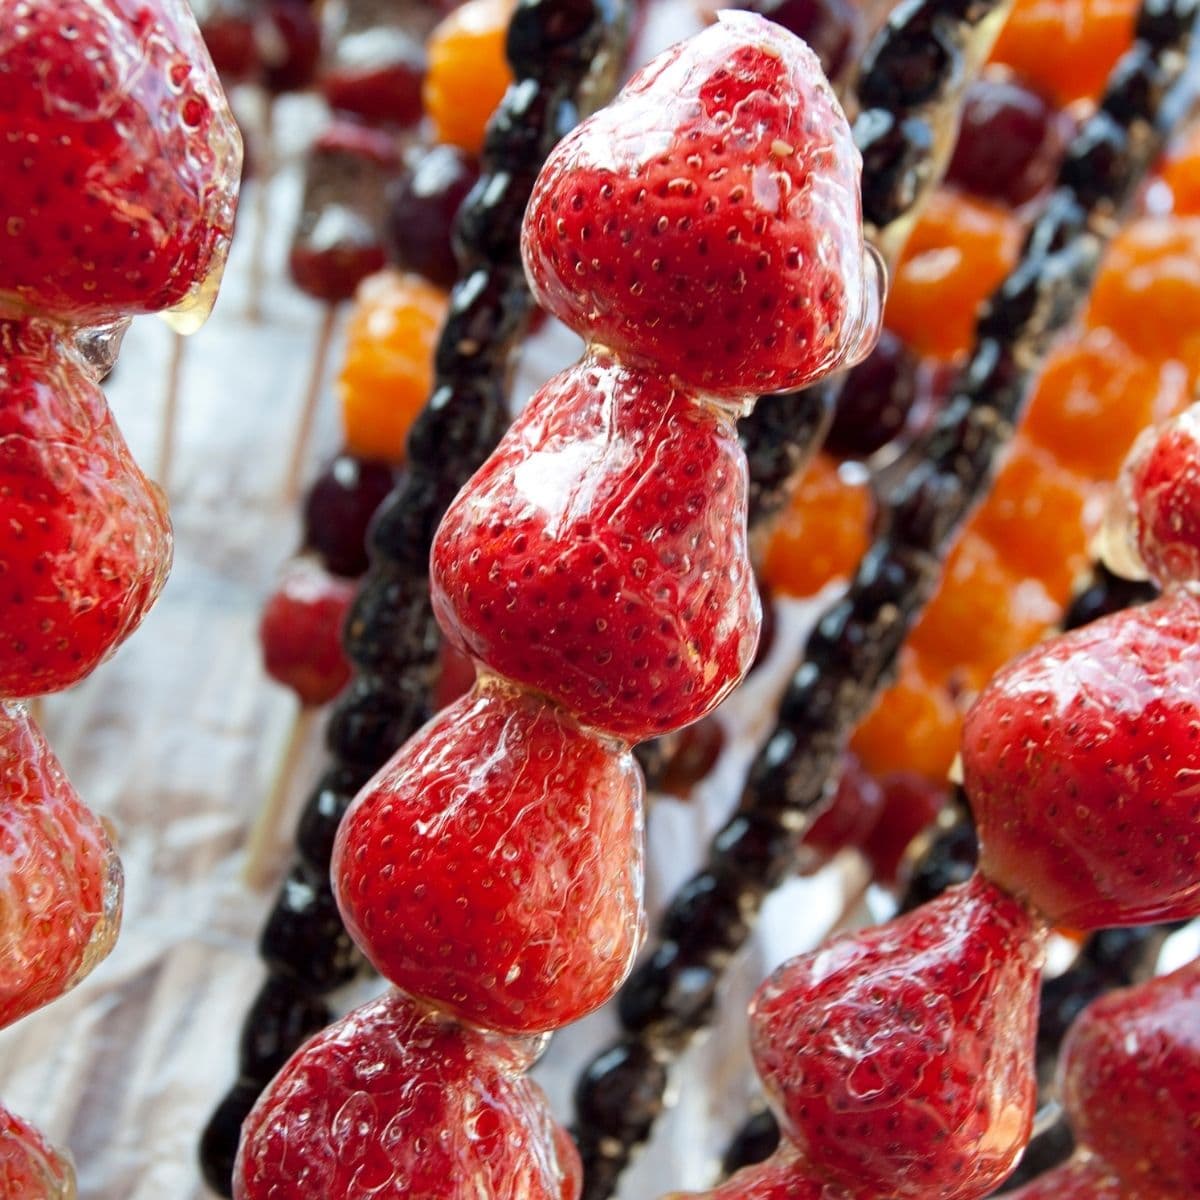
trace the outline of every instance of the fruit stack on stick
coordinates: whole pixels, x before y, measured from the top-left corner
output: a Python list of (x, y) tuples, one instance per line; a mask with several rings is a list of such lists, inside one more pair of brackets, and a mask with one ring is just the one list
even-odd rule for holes
[(209, 1185), (228, 1194), (241, 1124), (261, 1091), (303, 1039), (331, 1019), (326, 997), (361, 971), (363, 960), (343, 927), (332, 892), (328, 866), (337, 825), (354, 795), (433, 711), (439, 649), (429, 601), (428, 566), (432, 534), (452, 497), (494, 448), (507, 424), (507, 367), (533, 307), (520, 263), (519, 224), (539, 167), (564, 130), (608, 95), (627, 40), (627, 6), (576, 0), (521, 0), (508, 31), (508, 54), (516, 78), (488, 130), (482, 158), (483, 174), (459, 211), (456, 241), (464, 257), (464, 277), (451, 294), (448, 321), (440, 339), (434, 391), (409, 434), (408, 463), (373, 529), (372, 562), (347, 625), (346, 647), (357, 677), (335, 704), (325, 733), (332, 760), (307, 800), (296, 834), (297, 856), (267, 920), (260, 944), (268, 975), (248, 1012), (238, 1058), (238, 1080), (213, 1113), (201, 1139), (200, 1160)]
[[(124, 322), (134, 314), (171, 310), (180, 326), (193, 329), (212, 304), (230, 235), (240, 166), (241, 142), (190, 14), (182, 3), (55, 3), (8, 0), (0, 6), (0, 173), (6, 182), (0, 217), (6, 240), (0, 273), (0, 567), (5, 618), (0, 636), (0, 888), (3, 914), (0, 977), (0, 1024), (7, 1025), (74, 987), (109, 953), (118, 932), (122, 902), (122, 869), (105, 825), (84, 806), (27, 709), (29, 701), (75, 685), (101, 664), (138, 626), (163, 587), (171, 560), (171, 532), (163, 496), (134, 463), (98, 385), (116, 355)], [(74, 1196), (71, 1165), (19, 1119), (3, 1112), (0, 1169), (6, 1196), (47, 1198)]]
[[(263, 1096), (244, 1129), (234, 1195), (368, 1195), (370, 1189), (489, 1196), (574, 1196), (579, 1161), (520, 1072), (541, 1035), (604, 1003), (628, 969), (641, 937), (641, 780), (628, 744), (699, 719), (737, 683), (754, 652), (759, 622), (745, 539), (746, 470), (734, 418), (761, 391), (798, 387), (863, 355), (873, 340), (881, 302), (879, 273), (862, 246), (857, 156), (846, 121), (808, 48), (759, 17), (727, 13), (714, 28), (649, 64), (612, 104), (562, 141), (541, 173), (524, 221), (523, 256), (539, 301), (592, 342), (585, 358), (543, 387), (448, 511), (432, 547), (433, 604), (445, 635), (479, 664), (477, 688), (417, 734), (362, 791), (340, 827), (332, 861), (340, 908), (365, 953), (397, 988), (301, 1049)], [(344, 1066), (382, 1054), (384, 1065), (370, 1080)], [(409, 1103), (416, 1086), (429, 1103)]]
[[(723, 1200), (759, 1200), (779, 1194), (967, 1200), (985, 1196), (1008, 1175), (1029, 1134), (1036, 1093), (1036, 1001), (1042, 947), (1051, 926), (1084, 931), (1200, 916), (1200, 828), (1195, 785), (1200, 755), (1200, 409), (1193, 409), (1139, 443), (1121, 478), (1126, 561), (1164, 588), (1162, 597), (1044, 642), (995, 676), (968, 714), (962, 739), (964, 787), (980, 833), (980, 870), (969, 882), (887, 925), (851, 935), (783, 965), (760, 989), (751, 1006), (751, 1048), (785, 1138), (776, 1154), (706, 1195)], [(1195, 968), (1099, 1002), (1065, 1047), (1063, 1097), (1083, 1149), (1071, 1162), (1016, 1195), (1184, 1197), (1196, 1193), (1197, 1102)]]
[(599, 1051), (576, 1089), (577, 1135), (584, 1152), (588, 1199), (608, 1195), (636, 1145), (645, 1140), (665, 1102), (670, 1064), (711, 1021), (718, 987), (730, 959), (747, 942), (765, 896), (794, 870), (796, 842), (826, 803), (827, 781), (850, 734), (892, 672), (903, 638), (935, 584), (939, 560), (977, 498), (1023, 400), (1025, 385), (1051, 337), (1069, 320), (1090, 280), (1115, 213), (1122, 212), (1163, 137), (1162, 116), (1184, 71), (1197, 13), (1193, 0), (1166, 5), (1156, 1), (1142, 9), (1135, 45), (1115, 69), (1101, 108), (1072, 139), (1055, 189), (1030, 234), (1018, 266), (989, 302), (978, 324), (975, 345), (942, 413), (917, 447), (920, 459), (893, 497), (848, 593), (821, 617), (781, 701), (778, 722), (755, 759), (738, 806), (711, 841), (703, 867), (668, 902), (647, 955), (624, 987), (616, 1008), (623, 1033)]

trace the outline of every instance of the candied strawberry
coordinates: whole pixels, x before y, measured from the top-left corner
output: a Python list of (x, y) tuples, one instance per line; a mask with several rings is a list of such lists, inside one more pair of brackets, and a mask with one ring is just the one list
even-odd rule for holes
[(980, 835), (982, 869), (997, 882), (1038, 906), (1054, 923), (1081, 930), (1173, 920), (1200, 915), (1200, 641), (1200, 599), (1181, 589), (1142, 607), (1132, 608), (1040, 644), (995, 677), (966, 716), (962, 746), (965, 785)]
[(392, 992), (360, 1008), (309, 1041), (296, 1053), (262, 1096), (245, 1123), (234, 1176), (234, 1200), (397, 1200), (401, 1197), (440, 1197), (476, 1200), (577, 1200), (580, 1186), (579, 1160), (567, 1134), (553, 1122), (542, 1089), (519, 1073), (533, 1061), (535, 1043), (512, 1042), (454, 1022), (397, 992)]
[(0, 177), (5, 181), (0, 226), (7, 234), (0, 259), (0, 313), (11, 316), (29, 311), (76, 323), (98, 323), (120, 315), (210, 304), (229, 243), (241, 162), (241, 141), (194, 20), (183, 0), (135, 0), (31, 2), (8, 4), (0, 33)]
[(634, 77), (614, 102), (562, 139), (538, 178), (525, 219), (522, 246), (527, 271), (539, 303), (586, 337), (628, 358), (651, 362), (690, 387), (729, 397), (794, 388), (865, 355), (877, 330), (880, 284), (872, 265), (864, 269), (859, 194), (860, 160), (847, 123), (809, 48), (786, 32), (753, 14), (725, 12), (703, 33), (661, 55)]
[(497, 673), (548, 694), (590, 725), (631, 741), (661, 734), (704, 717), (739, 682), (752, 660), (759, 630), (760, 608), (746, 547), (746, 469), (732, 421), (726, 413), (696, 401), (657, 375), (598, 353), (557, 376), (536, 395), (489, 460), (453, 502), (435, 538), (431, 559), (433, 608), (449, 640)]
[(341, 646), (341, 632), (356, 591), (355, 582), (329, 574), (312, 557), (301, 557), (290, 561), (263, 611), (259, 632), (265, 670), (273, 679), (294, 691), (303, 705), (322, 705), (333, 699), (349, 681), (352, 670)]
[(137, 627), (161, 590), (171, 562), (171, 535), (164, 497), (134, 463), (90, 371), (61, 333), (41, 323), (0, 322), (0, 606), (0, 697), (21, 698), (66, 688), (86, 676)]
[(1195, 961), (1169, 975), (1114, 992), (1092, 1003), (1072, 1026), (1064, 1043), (1060, 1063), (1060, 1091), (1067, 1116), (1078, 1141), (1106, 1161), (1131, 1192), (1140, 1195), (1200, 1196), (1200, 961)]
[(672, 1192), (662, 1200), (821, 1200), (826, 1193), (823, 1183), (816, 1182), (807, 1174), (805, 1165), (791, 1148), (784, 1147), (766, 1161), (743, 1168), (716, 1188), (702, 1193)]
[(1061, 1165), (1040, 1175), (1027, 1185), (1005, 1194), (1007, 1200), (1153, 1200), (1140, 1194), (1133, 1195), (1126, 1191), (1109, 1166), (1101, 1160), (1086, 1154), (1079, 1154)]
[(381, 974), (406, 991), (490, 1029), (522, 1034), (559, 1027), (593, 1010), (612, 995), (627, 974), (641, 938), (642, 780), (633, 758), (586, 731), (545, 701), (492, 679), (427, 724), (360, 793), (340, 824), (331, 867), (339, 905), (351, 934)]
[(16, 1115), (0, 1108), (0, 1195), (7, 1200), (75, 1200), (75, 1174), (69, 1157), (51, 1146), (39, 1131)]
[(21, 705), (0, 702), (0, 1028), (65, 993), (111, 951), (120, 923), (122, 880), (121, 865), (100, 822), (82, 803), (43, 737)]
[(843, 849), (862, 847), (881, 817), (885, 802), (884, 792), (875, 778), (865, 771), (856, 756), (846, 753), (843, 757), (836, 788), (830, 802), (809, 828), (800, 846), (801, 873), (814, 873), (823, 867)]
[(1176, 582), (1200, 582), (1200, 404), (1186, 411), (1162, 429), (1147, 431), (1132, 452), (1123, 473), (1122, 490), (1127, 498), (1139, 556), (1151, 578), (1161, 585)]
[(983, 1195), (1008, 1175), (1028, 1137), (1035, 1105), (1034, 1046), (1043, 936), (1027, 908), (979, 876), (893, 923), (840, 938), (779, 968), (758, 991), (751, 1008), (752, 1044), (756, 1065), (786, 1136), (795, 1142), (814, 1175), (857, 1194), (919, 1200), (966, 1200)]

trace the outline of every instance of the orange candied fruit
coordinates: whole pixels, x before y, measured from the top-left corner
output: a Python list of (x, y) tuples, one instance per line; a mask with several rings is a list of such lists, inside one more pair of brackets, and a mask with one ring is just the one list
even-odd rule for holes
[(1024, 579), (1005, 565), (998, 550), (976, 530), (967, 528), (948, 557), (939, 588), (911, 634), (910, 645), (920, 655), (927, 674), (946, 678), (957, 691), (975, 692), (1005, 663), (1037, 641), (1058, 619), (1060, 611), (1037, 580)]
[(880, 695), (875, 707), (854, 733), (850, 746), (868, 771), (877, 776), (899, 771), (910, 771), (939, 782), (944, 780), (958, 750), (961, 719), (956, 706), (946, 691), (924, 672), (918, 654), (908, 646), (901, 650), (898, 681)]
[(1178, 145), (1171, 149), (1162, 165), (1161, 180), (1168, 189), (1172, 198), (1172, 211), (1178, 215), (1200, 215), (1200, 122), (1194, 124)]
[(476, 155), (482, 150), (486, 125), (513, 78), (506, 56), (506, 36), (516, 0), (468, 0), (441, 21), (430, 36), (427, 46), (428, 67), (423, 88), (424, 109), (432, 122), (437, 140), (457, 146)]
[(347, 328), (345, 358), (337, 383), (347, 448), (360, 457), (398, 463), (403, 460), (409, 427), (428, 399), (433, 384), (435, 348), (448, 303), (445, 294), (419, 276), (387, 269), (365, 279), (358, 290)]
[[(992, 543), (1002, 563), (1018, 575), (1039, 581), (1056, 604), (1063, 605), (1069, 600), (1075, 582), (1088, 565), (1087, 547), (1089, 530), (1085, 528), (1085, 510), (1095, 490), (1087, 480), (1060, 466), (1052, 455), (1019, 435), (1014, 441), (990, 493), (969, 526)], [(1092, 523), (1097, 524), (1103, 506), (1098, 502)]]
[(1110, 327), (1132, 350), (1154, 361), (1180, 360), (1194, 378), (1200, 367), (1200, 217), (1148, 217), (1133, 222), (1118, 233), (1110, 245), (1095, 284), (1086, 321), (1088, 325)]
[(978, 308), (1015, 265), (1022, 242), (1021, 224), (1010, 210), (942, 188), (932, 195), (908, 239), (896, 270), (886, 308), (885, 323), (919, 354), (947, 360), (966, 352), (971, 345)]
[(1117, 59), (1132, 46), (1138, 0), (1017, 0), (992, 52), (992, 61), (1009, 65), (1022, 75), (1028, 84), (1061, 107), (1081, 98), (1098, 98)]
[(1153, 364), (1132, 353), (1110, 330), (1099, 327), (1059, 345), (1050, 353), (1034, 387), (1020, 431), (1026, 438), (1051, 452), (1058, 465), (1094, 481), (1109, 482), (1116, 478), (1130, 446), (1144, 428), (1167, 419), (1188, 403), (1185, 373), (1177, 364)]
[(849, 481), (831, 458), (821, 453), (814, 459), (772, 532), (762, 567), (762, 579), (776, 592), (797, 597), (813, 595), (834, 579), (850, 576), (867, 548), (873, 501), (867, 483)]

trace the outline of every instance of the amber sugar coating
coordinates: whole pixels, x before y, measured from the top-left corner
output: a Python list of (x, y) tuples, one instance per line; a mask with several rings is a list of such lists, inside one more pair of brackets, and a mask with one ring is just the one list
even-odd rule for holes
[(534, 1045), (510, 1042), (446, 1019), (396, 991), (356, 1010), (306, 1043), (268, 1087), (245, 1123), (234, 1178), (234, 1200), (405, 1200), (434, 1196), (448, 1200), (575, 1200), (579, 1193), (579, 1160), (567, 1134), (553, 1122), (542, 1090), (520, 1073), (533, 1061)]
[(110, 952), (120, 923), (122, 877), (120, 863), (100, 821), (83, 805), (42, 735), (21, 705), (0, 702), (0, 917), (0, 1026), (5, 1026), (65, 993)]
[(0, 313), (32, 312), (78, 323), (96, 323), (126, 314), (156, 311), (182, 304), (222, 265), (230, 236), (241, 161), (241, 142), (191, 14), (182, 0), (113, 0), (102, 5), (79, 0), (40, 4), (9, 0), (0, 33), (0, 176), (5, 182), (0, 207)]
[(811, 1175), (855, 1195), (928, 1200), (964, 1200), (984, 1195), (1007, 1175), (1028, 1138), (1036, 1097), (1033, 1050), (1041, 960), (1042, 932), (1021, 903), (978, 876), (901, 919), (835, 940), (780, 967), (761, 987), (751, 1006), (752, 1051), (771, 1104)]
[(75, 1175), (70, 1159), (51, 1146), (40, 1132), (21, 1118), (0, 1108), (0, 1194), (7, 1200), (76, 1200)]
[(134, 463), (90, 371), (63, 336), (47, 325), (0, 321), (0, 581), (0, 697), (21, 698), (67, 688), (88, 674), (137, 627), (161, 591), (170, 565), (172, 541), (164, 496)]
[(448, 639), (492, 670), (554, 698), (588, 724), (633, 742), (691, 723), (713, 709), (744, 675), (757, 643), (761, 610), (746, 549), (746, 468), (731, 417), (674, 388), (657, 374), (596, 354), (557, 376), (534, 397), (494, 454), (452, 504), (436, 536), (431, 559), (433, 608)]
[(487, 1028), (522, 1034), (557, 1028), (587, 1013), (611, 997), (628, 972), (642, 936), (642, 780), (632, 755), (580, 729), (565, 713), (534, 696), (491, 681), (452, 705), (415, 736), (360, 794), (339, 827), (332, 869), (339, 905), (353, 937), (384, 976), (406, 991)]

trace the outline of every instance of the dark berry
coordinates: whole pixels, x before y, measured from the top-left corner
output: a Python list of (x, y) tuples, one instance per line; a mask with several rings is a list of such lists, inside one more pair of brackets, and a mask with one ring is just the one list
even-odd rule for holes
[(315, 13), (304, 0), (274, 0), (267, 4), (256, 28), (256, 42), (260, 58), (263, 84), (270, 92), (279, 93), (300, 91), (310, 86), (314, 80), (320, 51), (320, 25)]
[(686, 800), (694, 787), (706, 777), (715, 765), (724, 747), (726, 738), (720, 723), (711, 716), (683, 729), (677, 736), (676, 743), (661, 774), (659, 790)]
[(318, 477), (309, 490), (304, 509), (304, 547), (318, 554), (330, 573), (354, 579), (367, 570), (368, 558), (365, 542), (368, 525), (376, 510), (391, 490), (393, 478), (392, 468), (388, 464), (364, 460), (343, 452), (334, 458)]
[(848, 373), (839, 395), (832, 424), (827, 439), (827, 447), (833, 454), (847, 458), (866, 458), (892, 441), (904, 427), (917, 394), (917, 359), (898, 336), (885, 329), (871, 355)]
[(746, 6), (749, 10), (763, 15), (803, 39), (817, 55), (826, 74), (833, 79), (843, 70), (857, 31), (859, 13), (856, 7), (845, 0), (751, 0)]

